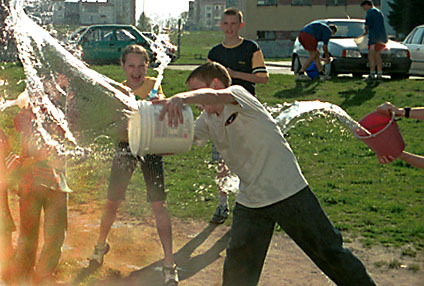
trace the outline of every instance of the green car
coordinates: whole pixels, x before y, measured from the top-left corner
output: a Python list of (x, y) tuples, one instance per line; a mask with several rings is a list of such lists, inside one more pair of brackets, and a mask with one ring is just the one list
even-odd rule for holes
[(83, 60), (90, 64), (119, 64), (122, 51), (127, 45), (136, 44), (143, 46), (149, 54), (151, 64), (156, 62), (156, 57), (151, 47), (155, 43), (146, 37), (132, 25), (104, 24), (101, 25), (94, 25), (86, 27), (84, 31), (80, 33), (79, 39), (77, 41), (78, 45), (81, 46), (83, 53)]

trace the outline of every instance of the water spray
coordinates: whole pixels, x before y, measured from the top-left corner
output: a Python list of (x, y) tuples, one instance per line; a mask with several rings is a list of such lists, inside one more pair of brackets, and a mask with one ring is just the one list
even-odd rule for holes
[(166, 54), (165, 49), (160, 41), (156, 40), (158, 41), (153, 42), (151, 46), (152, 51), (156, 53), (157, 61), (158, 63), (159, 61), (159, 67), (153, 69), (158, 72), (157, 78), (154, 86), (149, 95), (147, 99), (151, 100), (157, 97), (158, 90), (163, 78), (163, 73), (165, 69), (171, 61), (171, 58)]

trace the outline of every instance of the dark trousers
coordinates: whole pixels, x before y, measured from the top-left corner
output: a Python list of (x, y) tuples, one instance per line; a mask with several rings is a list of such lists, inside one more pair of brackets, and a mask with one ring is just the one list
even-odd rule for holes
[[(363, 264), (347, 249), (343, 247), (343, 241), (340, 232), (335, 229), (322, 209), (317, 199), (307, 186), (306, 188), (289, 198), (269, 206), (261, 208), (248, 208), (236, 203), (233, 213), (233, 221), (231, 231), (231, 239), (227, 250), (227, 254), (224, 265), (223, 280), (223, 286), (252, 286), (257, 285), (274, 229), (275, 223), (278, 223), (281, 227), (325, 274), (339, 286), (372, 286), (376, 285), (368, 274)], [(282, 267), (291, 261), (285, 261), (281, 263)]]

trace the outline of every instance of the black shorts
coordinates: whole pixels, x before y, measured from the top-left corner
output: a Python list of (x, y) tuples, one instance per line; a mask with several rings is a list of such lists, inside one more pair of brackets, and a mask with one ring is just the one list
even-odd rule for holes
[(165, 201), (166, 197), (164, 181), (164, 166), (162, 156), (154, 155), (146, 155), (143, 160), (138, 156), (136, 157), (131, 154), (128, 143), (120, 142), (117, 151), (114, 156), (111, 171), (108, 190), (107, 198), (112, 201), (119, 201), (125, 199), (125, 193), (132, 175), (139, 161), (140, 162), (146, 185), (147, 200), (148, 202), (161, 201)]

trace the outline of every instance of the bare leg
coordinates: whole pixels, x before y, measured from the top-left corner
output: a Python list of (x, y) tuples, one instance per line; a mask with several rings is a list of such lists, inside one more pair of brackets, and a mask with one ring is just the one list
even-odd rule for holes
[(172, 244), (172, 231), (171, 222), (165, 201), (156, 201), (151, 203), (152, 208), (156, 221), (156, 225), (157, 229), (161, 242), (164, 252), (164, 266), (171, 266), (175, 264), (173, 253)]
[(377, 73), (381, 74), (382, 72), (382, 64), (381, 51), (375, 51), (375, 62), (377, 69)]
[[(310, 56), (308, 58), (305, 62), (300, 71), (301, 73), (306, 71), (309, 66), (312, 62), (312, 61), (316, 61), (315, 62), (319, 71), (322, 70), (322, 67), (320, 63), (319, 63), (319, 67), (317, 64), (317, 60), (319, 62), (320, 56), (319, 58), (319, 52), (317, 51), (308, 51)], [(321, 69), (318, 68), (321, 67)]]
[(375, 73), (376, 57), (376, 53), (374, 47), (374, 45), (372, 45), (369, 50), (368, 56), (370, 67), (370, 73), (373, 74)]
[[(224, 161), (222, 159), (218, 164), (217, 175), (217, 179), (219, 180), (229, 175), (229, 170)], [(226, 193), (224, 189), (223, 191), (223, 186), (222, 186), (218, 184), (218, 186), (220, 201), (221, 202), (225, 200), (226, 201), (228, 196), (227, 191)]]
[(99, 236), (97, 241), (97, 245), (104, 245), (106, 242), (107, 237), (113, 224), (116, 218), (117, 212), (117, 211), (122, 201), (114, 201), (107, 199), (104, 207), (100, 225)]

